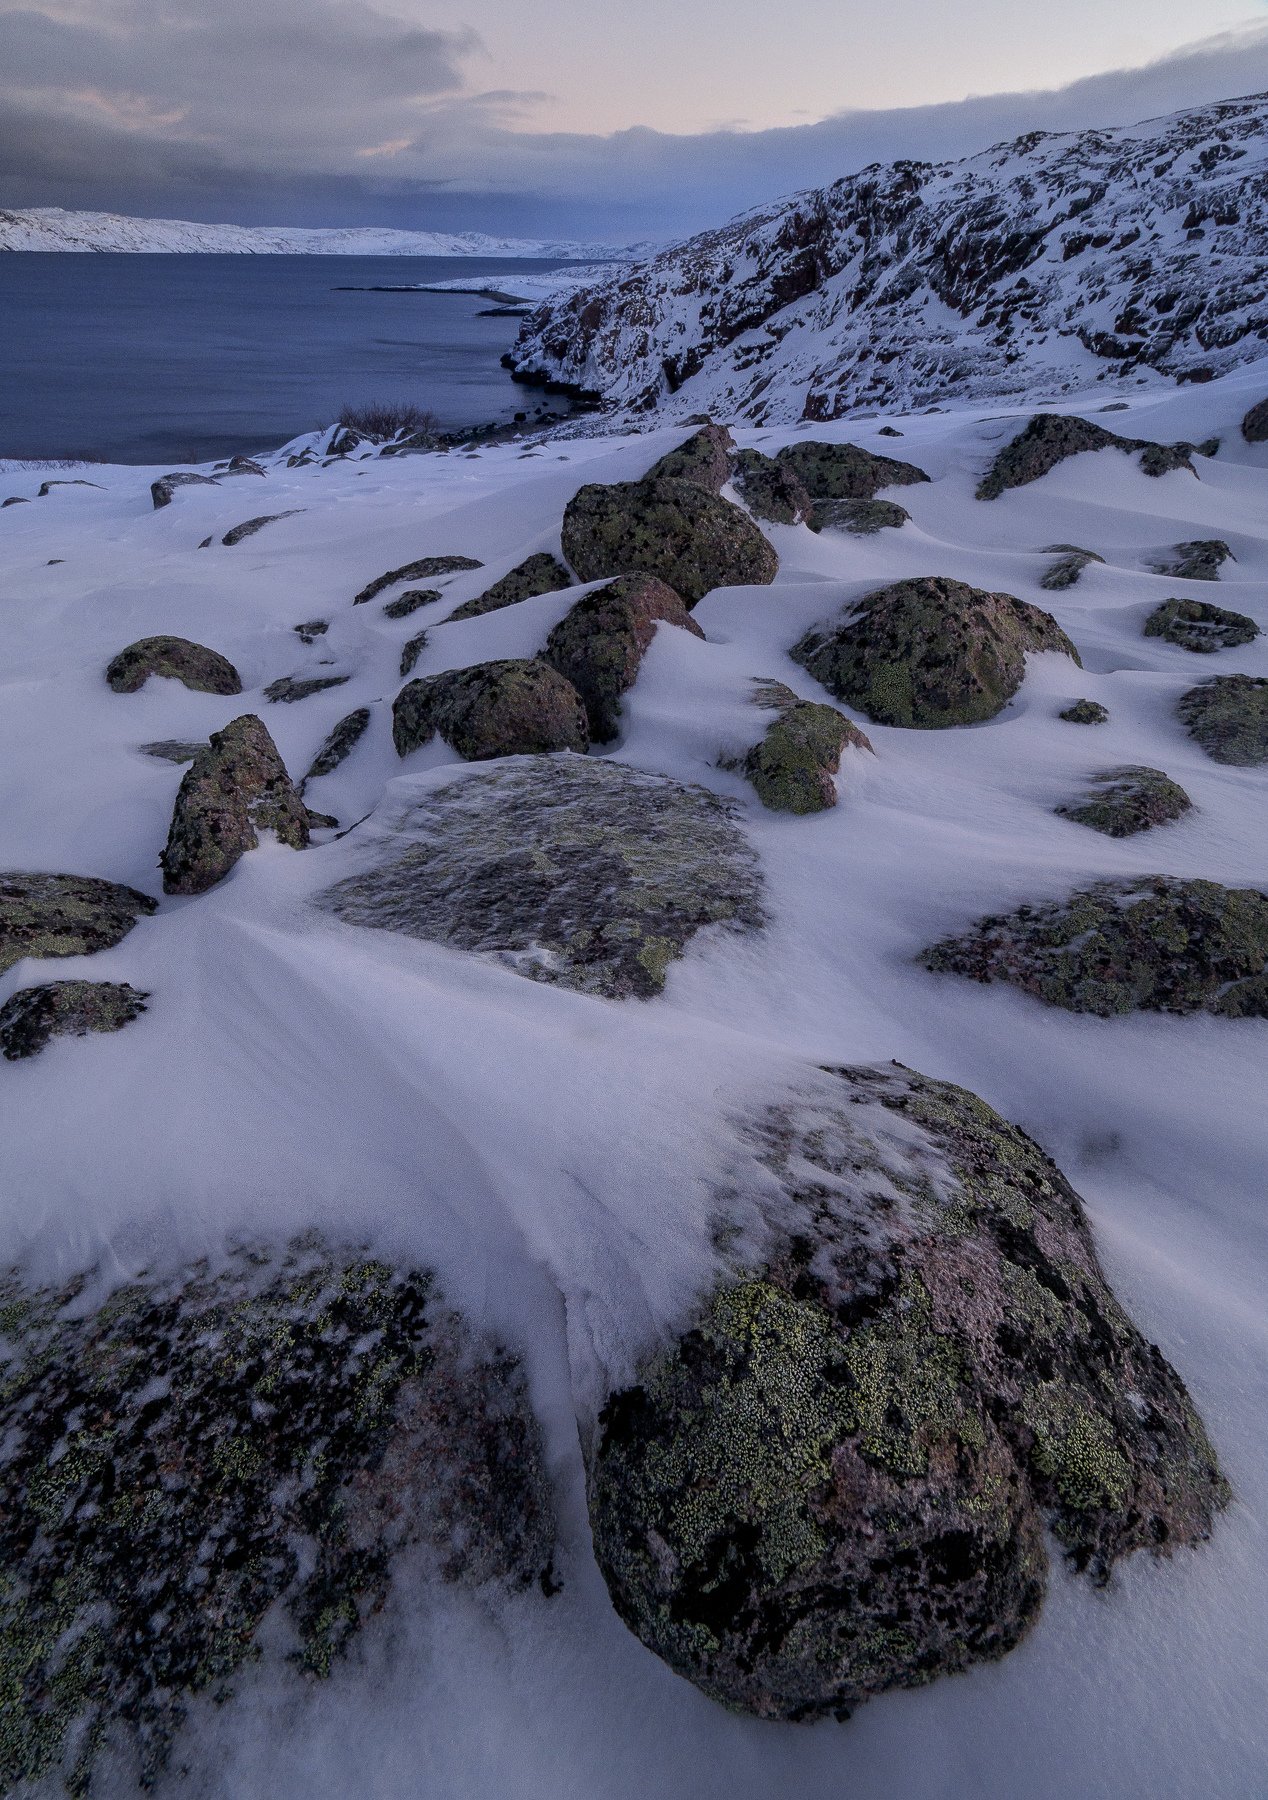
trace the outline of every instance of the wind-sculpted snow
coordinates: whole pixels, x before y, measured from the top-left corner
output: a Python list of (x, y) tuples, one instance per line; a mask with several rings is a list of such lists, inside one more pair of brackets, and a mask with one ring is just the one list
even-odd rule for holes
[(1056, 135), (1037, 132), (960, 162), (881, 164), (747, 215), (593, 287), (549, 298), (529, 317), (508, 360), (519, 377), (596, 391), (617, 408), (687, 415), (702, 410), (755, 422), (834, 419), (864, 408), (935, 405), (954, 395), (1056, 394), (1141, 372), (1201, 381), (1265, 352), (1268, 324), (1268, 96), (1209, 106), (1131, 128)]

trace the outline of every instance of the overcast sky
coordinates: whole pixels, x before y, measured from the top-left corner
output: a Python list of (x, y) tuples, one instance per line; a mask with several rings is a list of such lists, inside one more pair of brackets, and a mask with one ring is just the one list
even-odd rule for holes
[(1188, 104), (1268, 89), (1268, 0), (884, 0), (626, 0), (615, 6), (596, 0), (0, 0), (0, 206), (58, 205), (244, 223), (367, 223), (608, 237), (667, 236), (721, 220), (740, 208), (850, 171), (875, 158), (958, 155), (1025, 130), (1130, 122)]

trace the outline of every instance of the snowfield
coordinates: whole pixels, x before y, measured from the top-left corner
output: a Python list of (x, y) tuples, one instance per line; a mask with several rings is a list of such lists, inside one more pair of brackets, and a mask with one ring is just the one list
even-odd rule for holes
[[(1, 469), (0, 547), (0, 813), (4, 868), (94, 875), (133, 885), (161, 902), (118, 946), (87, 958), (18, 963), (0, 978), (0, 998), (52, 977), (123, 980), (152, 995), (145, 1015), (117, 1034), (56, 1041), (38, 1058), (0, 1065), (0, 1262), (51, 1280), (96, 1263), (112, 1278), (316, 1226), (435, 1268), (447, 1296), (523, 1355), (560, 1507), (560, 1594), (436, 1591), (405, 1562), (388, 1605), (319, 1686), (266, 1657), (240, 1677), (232, 1704), (198, 1701), (160, 1791), (195, 1796), (482, 1800), (1073, 1800), (1253, 1800), (1268, 1785), (1268, 1307), (1268, 1023), (1207, 1016), (1074, 1016), (1009, 989), (926, 973), (917, 953), (980, 917), (1108, 876), (1158, 872), (1268, 889), (1265, 769), (1214, 763), (1173, 717), (1178, 696), (1213, 672), (1268, 676), (1268, 637), (1203, 658), (1141, 633), (1145, 615), (1173, 591), (1247, 613), (1268, 632), (1268, 445), (1243, 442), (1238, 423), (1268, 390), (1263, 362), (1191, 388), (1135, 390), (1102, 422), (1128, 437), (1222, 441), (1217, 456), (1152, 479), (1116, 449), (1082, 455), (989, 503), (973, 498), (985, 466), (1032, 412), (958, 401), (939, 413), (737, 430), (738, 443), (769, 452), (802, 434), (916, 462), (932, 480), (896, 491), (912, 522), (865, 537), (769, 525), (781, 566), (773, 586), (715, 589), (693, 612), (705, 639), (662, 625), (625, 700), (621, 736), (596, 754), (701, 785), (735, 802), (765, 875), (768, 926), (752, 936), (699, 935), (653, 1001), (612, 1001), (526, 980), (495, 959), (342, 923), (312, 900), (364, 864), (380, 833), (416, 797), (471, 771), (439, 739), (401, 761), (390, 737), (402, 644), (428, 629), (415, 676), (537, 652), (578, 591), (553, 592), (457, 623), (446, 615), (535, 551), (559, 552), (562, 509), (582, 482), (632, 481), (683, 438), (683, 428), (494, 445), (478, 452), (349, 458), (185, 487), (157, 511), (148, 486), (163, 468)], [(1002, 1662), (871, 1701), (845, 1724), (777, 1725), (729, 1714), (657, 1661), (616, 1618), (590, 1548), (582, 1459), (601, 1403), (690, 1312), (716, 1272), (709, 1200), (740, 1154), (740, 1124), (808, 1065), (895, 1060), (968, 1087), (1036, 1138), (1083, 1195), (1117, 1297), (1186, 1381), (1236, 1493), (1208, 1544), (1165, 1561), (1132, 1557), (1102, 1593), (1055, 1565), (1041, 1620)], [(773, 676), (809, 700), (825, 693), (787, 651), (845, 602), (900, 578), (935, 573), (1050, 610), (1083, 656), (1032, 655), (1018, 697), (985, 725), (908, 731), (860, 720), (877, 754), (847, 753), (835, 809), (807, 818), (765, 811), (742, 776), (719, 767), (760, 735), (749, 680)], [(266, 842), (201, 898), (163, 898), (157, 868), (182, 770), (140, 750), (154, 739), (202, 739), (244, 711), (259, 713), (298, 778), (338, 718), (370, 707), (367, 735), (305, 799), (340, 822), (302, 853)], [(1179, 823), (1114, 841), (1053, 813), (1093, 771), (1124, 763), (1163, 768), (1195, 802)], [(133, 695), (111, 692), (102, 672), (123, 645), (158, 632), (188, 637), (230, 658), (246, 691), (229, 699), (154, 678)], [(455, 553), (485, 566), (436, 580), (443, 598), (398, 621), (352, 597), (383, 570)], [(1180, 583), (1149, 571), (1173, 544), (1213, 537), (1232, 546), (1218, 584)], [(1102, 555), (1065, 593), (1038, 586), (1060, 542)], [(281, 676), (348, 676), (296, 704), (270, 704), (260, 690)], [(1081, 729), (1056, 716), (1081, 695), (1106, 705), (1109, 723)], [(230, 548), (220, 539), (248, 517), (285, 514)], [(1061, 409), (1099, 417), (1103, 389)], [(305, 646), (293, 628), (311, 619), (330, 627)]]

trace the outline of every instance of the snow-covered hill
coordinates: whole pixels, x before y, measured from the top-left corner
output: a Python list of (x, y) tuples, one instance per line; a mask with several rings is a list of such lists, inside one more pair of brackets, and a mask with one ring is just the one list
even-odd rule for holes
[(0, 211), (0, 251), (261, 254), (318, 254), (371, 256), (415, 256), (605, 260), (646, 252), (646, 245), (624, 248), (563, 240), (535, 240), (496, 237), (480, 233), (409, 232), (382, 228), (345, 228), (251, 227), (172, 220), (138, 219), (110, 213), (65, 210), (56, 207)]
[(929, 407), (956, 395), (1046, 395), (1164, 377), (1200, 381), (1268, 352), (1268, 95), (1200, 108), (1130, 128), (1057, 135), (1036, 132), (961, 162), (878, 165), (707, 232), (593, 288), (548, 300), (527, 320), (509, 362), (518, 376), (596, 391), (614, 406), (684, 417), (699, 411), (756, 422), (831, 419), (881, 406)]

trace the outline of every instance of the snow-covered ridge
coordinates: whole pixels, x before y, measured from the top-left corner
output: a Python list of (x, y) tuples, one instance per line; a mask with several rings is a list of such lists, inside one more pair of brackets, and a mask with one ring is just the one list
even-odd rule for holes
[(475, 232), (449, 233), (404, 231), (373, 227), (345, 228), (254, 227), (169, 220), (136, 219), (114, 214), (49, 208), (0, 211), (0, 251), (262, 254), (318, 254), (372, 256), (454, 256), (596, 260), (623, 258), (648, 250), (646, 245), (619, 247), (570, 241), (503, 238)]
[(622, 411), (661, 409), (670, 418), (701, 412), (758, 423), (832, 419), (867, 408), (930, 406), (954, 396), (1044, 396), (1161, 376), (1201, 381), (1268, 352), (1268, 95), (1199, 108), (1134, 127), (1055, 135), (1036, 132), (963, 161), (879, 165), (748, 214), (588, 289), (549, 298), (526, 322), (508, 363), (521, 378), (593, 390)]

